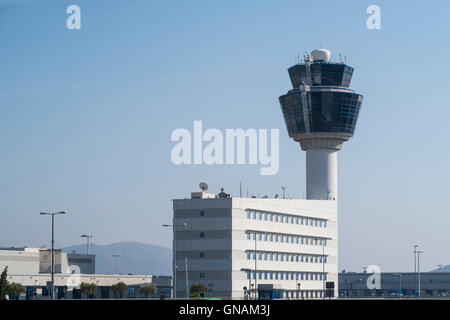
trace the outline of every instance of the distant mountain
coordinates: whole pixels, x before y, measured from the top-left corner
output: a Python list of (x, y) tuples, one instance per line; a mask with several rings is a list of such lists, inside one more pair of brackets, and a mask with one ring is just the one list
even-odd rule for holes
[(439, 268), (437, 269), (432, 270), (431, 272), (450, 272), (450, 265), (445, 265), (447, 266), (443, 266), (440, 270)]
[[(172, 275), (172, 253), (171, 249), (143, 243), (135, 242), (120, 242), (107, 245), (97, 245), (91, 243), (90, 252), (96, 255), (96, 274), (111, 274), (115, 273), (115, 259), (111, 256), (115, 254), (120, 255), (118, 266), (119, 274), (126, 274), (130, 273), (142, 275)], [(86, 244), (64, 247), (62, 252), (71, 253), (74, 251), (77, 253), (86, 254)]]

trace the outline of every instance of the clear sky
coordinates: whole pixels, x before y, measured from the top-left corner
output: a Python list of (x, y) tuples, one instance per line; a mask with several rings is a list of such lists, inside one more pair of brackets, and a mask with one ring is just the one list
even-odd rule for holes
[[(267, 1), (206, 1), (20, 0), (16, 1), (0, 0), (0, 245), (49, 246), (50, 218), (38, 216), (40, 211), (68, 210), (71, 214), (56, 218), (56, 245), (63, 246), (81, 243), (80, 233), (93, 233), (95, 243), (104, 244), (121, 241), (138, 241), (171, 247), (171, 231), (160, 226), (171, 221), (171, 199), (186, 197), (204, 180), (215, 193), (222, 187), (233, 195), (239, 195), (239, 181), (250, 195), (275, 195), (284, 184), (290, 197), (302, 197), (305, 187), (305, 155), (297, 144), (288, 138), (277, 97), (291, 88), (287, 68), (295, 63), (296, 56), (321, 46), (330, 50), (335, 61), (342, 54), (355, 69), (351, 86), (365, 97), (354, 137), (339, 154), (339, 207), (340, 269), (361, 271), (363, 266), (378, 264), (383, 271), (411, 271), (413, 267), (413, 245), (417, 243), (425, 252), (422, 257), (424, 269), (434, 269), (437, 264), (450, 264), (448, 245), (450, 220), (448, 184), (450, 180), (449, 103), (450, 1)], [(209, 166), (174, 166), (170, 159), (172, 131), (177, 128), (193, 129), (193, 120), (202, 120), (205, 128), (280, 128), (280, 171), (274, 176), (259, 176), (259, 165)], [(68, 30), (66, 7), (75, 3), (81, 7), (81, 30)], [(368, 30), (366, 8), (373, 3), (381, 7), (381, 30)]]

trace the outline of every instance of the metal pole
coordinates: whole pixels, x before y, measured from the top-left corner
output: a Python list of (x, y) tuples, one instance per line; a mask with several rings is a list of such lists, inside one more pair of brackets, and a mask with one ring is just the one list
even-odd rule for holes
[(256, 231), (254, 232), (255, 238), (255, 300), (259, 299), (258, 298), (257, 280), (258, 275), (257, 274), (257, 261), (258, 257), (257, 252), (257, 236)]
[(323, 269), (322, 276), (322, 286), (323, 292), (322, 290), (323, 299), (325, 299), (325, 268), (324, 259), (325, 261), (324, 249), (325, 239), (322, 239), (322, 265)]
[(87, 255), (91, 254), (90, 253), (90, 237), (92, 236), (88, 236), (87, 239)]
[(414, 256), (414, 293), (416, 297), (417, 295), (417, 273), (416, 269), (417, 265), (416, 257), (417, 253), (417, 245), (414, 245), (414, 252), (413, 250)]
[(189, 299), (189, 293), (188, 276), (188, 261), (186, 256), (185, 259), (185, 267), (186, 283), (186, 298)]
[(173, 296), (176, 301), (176, 271), (177, 273), (176, 266), (176, 235), (175, 222), (175, 218), (174, 216), (173, 227), (173, 292), (174, 290)]
[(52, 233), (51, 252), (51, 260), (52, 258), (51, 265), (51, 299), (54, 300), (55, 300), (54, 286), (54, 267), (55, 263), (54, 250), (54, 214), (52, 214)]
[(420, 299), (421, 296), (421, 288), (420, 271), (420, 254), (424, 252), (422, 251), (417, 251), (418, 270), (418, 292), (419, 290), (418, 295)]

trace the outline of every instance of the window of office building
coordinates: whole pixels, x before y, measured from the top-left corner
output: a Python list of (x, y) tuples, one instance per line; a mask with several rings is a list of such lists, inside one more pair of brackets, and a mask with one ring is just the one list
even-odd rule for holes
[(203, 210), (200, 211), (200, 216), (205, 216), (205, 211)]

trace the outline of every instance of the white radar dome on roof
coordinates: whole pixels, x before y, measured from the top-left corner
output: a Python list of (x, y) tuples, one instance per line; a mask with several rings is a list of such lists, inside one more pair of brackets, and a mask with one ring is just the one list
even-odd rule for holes
[(330, 61), (331, 53), (329, 50), (324, 49), (320, 48), (320, 49), (313, 50), (311, 53), (311, 57), (312, 57), (314, 61), (321, 62), (326, 62)]

